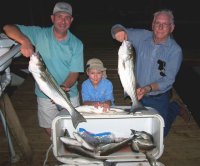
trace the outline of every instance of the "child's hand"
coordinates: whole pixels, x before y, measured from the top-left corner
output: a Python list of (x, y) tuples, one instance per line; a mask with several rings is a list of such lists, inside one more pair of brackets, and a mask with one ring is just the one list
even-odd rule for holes
[(103, 106), (103, 112), (108, 112), (110, 109), (110, 105), (107, 103), (103, 103), (102, 106), (103, 104), (102, 108)]
[(96, 108), (100, 107), (101, 103), (100, 105), (100, 102), (95, 102), (94, 101), (93, 106)]
[(106, 103), (102, 102), (96, 102), (92, 105), (96, 108), (100, 107), (103, 108), (103, 112), (108, 112), (110, 109), (110, 105), (109, 104), (105, 102)]

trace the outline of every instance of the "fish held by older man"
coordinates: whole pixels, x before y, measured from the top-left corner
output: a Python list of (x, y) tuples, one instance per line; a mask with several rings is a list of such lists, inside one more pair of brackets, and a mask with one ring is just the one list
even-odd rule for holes
[(68, 111), (71, 117), (73, 125), (76, 128), (80, 122), (86, 122), (86, 120), (73, 106), (68, 98), (66, 94), (63, 90), (57, 83), (53, 77), (49, 72), (46, 67), (39, 54), (40, 53), (35, 53), (31, 55), (28, 68), (29, 70), (32, 74), (39, 87), (43, 93), (51, 99), (58, 105), (62, 107)]
[(118, 72), (120, 79), (122, 85), (124, 89), (124, 93), (125, 97), (128, 96), (131, 98), (132, 105), (131, 108), (130, 112), (135, 112), (143, 110), (148, 110), (138, 101), (136, 93), (136, 81), (134, 71), (134, 53), (132, 45), (129, 41), (126, 41), (124, 40), (121, 45), (118, 51)]

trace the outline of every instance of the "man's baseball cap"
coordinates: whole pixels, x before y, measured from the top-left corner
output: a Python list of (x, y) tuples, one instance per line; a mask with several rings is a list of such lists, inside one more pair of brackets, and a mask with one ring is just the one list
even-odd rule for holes
[(53, 10), (53, 14), (57, 13), (58, 12), (65, 12), (71, 15), (72, 15), (72, 6), (69, 4), (65, 2), (57, 2), (55, 5)]

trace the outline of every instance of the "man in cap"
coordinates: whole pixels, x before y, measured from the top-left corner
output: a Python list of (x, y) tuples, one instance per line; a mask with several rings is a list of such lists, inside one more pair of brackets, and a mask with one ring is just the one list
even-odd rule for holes
[[(21, 44), (21, 53), (26, 57), (30, 57), (36, 50), (40, 53), (45, 64), (48, 70), (53, 76), (59, 85), (64, 86), (64, 90), (69, 92), (70, 100), (75, 108), (79, 104), (79, 98), (77, 86), (77, 80), (80, 72), (84, 72), (83, 61), (83, 44), (76, 36), (71, 33), (69, 29), (73, 20), (72, 11), (71, 5), (65, 2), (59, 2), (55, 4), (51, 18), (53, 25), (49, 27), (30, 26), (18, 25), (5, 25), (3, 28), (7, 36), (13, 39)], [(52, 121), (56, 116), (59, 112), (55, 103), (52, 102), (39, 88), (37, 83), (35, 87), (35, 92), (37, 96), (38, 108), (38, 118), (40, 127), (44, 128), (48, 135), (51, 136), (51, 125)]]
[(91, 58), (93, 59), (89, 59), (86, 65), (86, 70), (88, 77), (88, 79), (83, 82), (82, 85), (82, 90), (81, 90), (83, 105), (91, 105), (97, 108), (103, 109), (104, 112), (108, 111), (110, 108), (110, 106), (114, 104), (113, 90), (113, 86), (111, 81), (106, 78), (106, 69), (103, 64), (101, 60), (97, 58)]

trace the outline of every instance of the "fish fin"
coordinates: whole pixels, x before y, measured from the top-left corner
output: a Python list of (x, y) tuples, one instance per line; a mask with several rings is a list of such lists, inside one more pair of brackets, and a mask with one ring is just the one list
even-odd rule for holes
[(77, 127), (79, 123), (84, 122), (86, 122), (86, 119), (82, 116), (84, 115), (80, 114), (74, 107), (75, 110), (71, 113), (74, 115), (71, 116), (73, 125), (75, 129)]
[(130, 129), (133, 136), (134, 135), (136, 134), (136, 130), (132, 129)]
[(130, 111), (130, 113), (134, 113), (138, 111), (149, 110), (143, 106), (140, 102), (137, 102), (137, 104), (132, 104)]
[(70, 135), (67, 129), (64, 129), (64, 136), (70, 137)]

